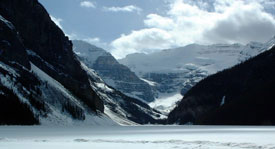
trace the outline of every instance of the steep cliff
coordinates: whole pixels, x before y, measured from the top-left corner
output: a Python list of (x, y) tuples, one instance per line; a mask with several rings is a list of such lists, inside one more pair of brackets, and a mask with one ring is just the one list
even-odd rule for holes
[(94, 69), (108, 85), (120, 91), (125, 94), (134, 98), (137, 98), (143, 101), (150, 102), (154, 100), (154, 95), (152, 92), (152, 88), (144, 81), (137, 77), (135, 73), (130, 70), (130, 69), (123, 65), (118, 63), (116, 59), (109, 53), (102, 49), (92, 45), (86, 42), (78, 40), (74, 40), (73, 43), (74, 50), (77, 54), (82, 62), (86, 64), (89, 68)]
[(274, 72), (275, 64), (275, 46), (269, 48), (264, 50), (265, 52), (231, 68), (210, 76), (201, 81), (186, 93), (185, 96), (173, 111), (169, 114), (168, 123), (188, 124), (189, 123), (197, 124), (222, 125), (275, 125), (274, 111), (275, 101), (275, 70)]
[(109, 87), (97, 74), (80, 62), (78, 58), (72, 50), (72, 43), (56, 25), (51, 20), (48, 14), (41, 4), (36, 0), (3, 0), (0, 4), (0, 124), (25, 125), (37, 124), (48, 125), (106, 125), (129, 124), (142, 124), (162, 122), (160, 113), (139, 100), (129, 97), (114, 89)]
[[(118, 61), (127, 66), (141, 78), (151, 81), (152, 87), (156, 89), (154, 95), (158, 95), (157, 99), (154, 103), (150, 103), (160, 110), (165, 109), (169, 109), (169, 107), (174, 106), (174, 102), (181, 98), (177, 98), (179, 94), (185, 95), (187, 91), (191, 89), (194, 85), (204, 78), (210, 75), (231, 67), (263, 52), (273, 45), (275, 44), (275, 37), (265, 43), (251, 42), (246, 45), (236, 44), (225, 44), (203, 45), (193, 44), (173, 49), (169, 49), (149, 54), (133, 54), (126, 56), (127, 57)], [(168, 107), (167, 103), (172, 103)]]
[(15, 27), (17, 31), (20, 35), (25, 48), (36, 53), (36, 56), (30, 54), (29, 58), (35, 65), (65, 86), (69, 90), (76, 96), (86, 104), (93, 111), (99, 110), (99, 111), (103, 112), (104, 110), (103, 102), (99, 98), (94, 92), (90, 86), (86, 72), (82, 68), (81, 70), (80, 64), (77, 60), (72, 50), (72, 44), (64, 34), (61, 29), (59, 29), (51, 19), (49, 15), (42, 5), (36, 0), (1, 0), (0, 7), (0, 13), (3, 17), (11, 22)]

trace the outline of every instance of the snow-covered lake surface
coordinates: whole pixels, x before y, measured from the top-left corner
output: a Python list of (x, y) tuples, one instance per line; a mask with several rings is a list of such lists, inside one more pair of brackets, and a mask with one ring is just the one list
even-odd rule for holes
[(120, 126), (100, 127), (96, 126), (92, 127), (57, 127), (35, 126), (0, 126), (0, 149), (79, 149), (155, 149), (153, 148), (162, 149), (191, 149), (195, 148), (208, 149), (240, 149), (244, 148), (259, 149), (271, 148), (275, 149), (275, 127), (248, 127), (216, 126)]

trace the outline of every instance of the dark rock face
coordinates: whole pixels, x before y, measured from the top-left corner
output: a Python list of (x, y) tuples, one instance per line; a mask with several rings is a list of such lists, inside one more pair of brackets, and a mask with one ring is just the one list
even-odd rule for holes
[(90, 68), (95, 70), (106, 83), (111, 86), (127, 95), (132, 97), (141, 99), (145, 101), (149, 102), (154, 100), (154, 95), (152, 92), (152, 88), (145, 82), (138, 78), (134, 72), (133, 72), (127, 67), (121, 64), (119, 64), (117, 60), (109, 53), (102, 49), (85, 42), (83, 41), (75, 40), (73, 41), (74, 47), (74, 51), (79, 54), (78, 55), (78, 56), (82, 62)]
[(119, 108), (117, 107), (120, 107), (127, 112), (125, 118), (130, 120), (139, 124), (164, 124), (165, 120), (163, 119), (161, 119), (161, 113), (158, 111), (153, 109), (149, 106), (141, 101), (134, 98), (129, 97), (117, 91), (109, 96), (110, 97), (114, 99), (117, 99), (117, 105), (115, 105), (112, 103), (111, 102), (107, 103), (108, 105), (109, 106), (113, 108), (113, 111), (115, 111), (119, 112)]
[[(72, 44), (58, 27), (51, 21), (49, 16), (43, 7), (35, 0), (3, 0), (0, 4), (0, 103), (0, 125), (22, 125), (45, 124), (63, 124), (79, 122), (90, 123), (91, 119), (94, 115), (95, 111), (100, 111), (97, 116), (104, 120), (111, 121), (107, 116), (108, 112), (102, 115), (104, 108), (103, 99), (108, 110), (114, 115), (118, 116), (126, 122), (133, 123), (152, 123), (163, 122), (163, 120), (158, 120), (161, 114), (148, 106), (148, 105), (136, 99), (129, 97), (114, 89), (110, 91), (104, 89), (105, 84), (100, 77), (95, 77), (96, 73), (91, 73), (77, 58), (72, 51)], [(107, 62), (112, 64), (112, 61)]]
[(118, 123), (123, 125), (136, 124), (162, 124), (166, 123), (164, 118), (165, 116), (158, 111), (152, 108), (147, 104), (137, 99), (127, 96), (121, 92), (112, 87), (107, 85), (94, 70), (91, 69), (86, 66), (84, 66), (85, 70), (87, 70), (88, 74), (91, 79), (96, 81), (91, 82), (93, 88), (99, 96), (103, 99), (105, 107), (106, 114), (111, 117), (115, 117), (113, 120)]
[(168, 94), (170, 93), (174, 93), (180, 91), (181, 94), (183, 95), (193, 86), (202, 79), (206, 77), (207, 76), (205, 72), (199, 69), (197, 70), (192, 70), (192, 73), (188, 72), (178, 73), (145, 73), (147, 74), (143, 75), (143, 78), (154, 82), (157, 82), (155, 86), (153, 87), (160, 93)]
[[(0, 15), (0, 76), (0, 121), (0, 125), (5, 124), (29, 125), (32, 124), (39, 124), (39, 121), (37, 117), (33, 112), (28, 104), (21, 102), (12, 89), (6, 87), (1, 83), (7, 83), (4, 85), (8, 85), (11, 83), (5, 79), (9, 78), (17, 82), (16, 86), (17, 85), (21, 87), (17, 88), (22, 91), (27, 90), (38, 93), (40, 91), (35, 86), (39, 84), (39, 83), (35, 76), (29, 73), (27, 69), (30, 69), (30, 65), (28, 57), (20, 36), (17, 32), (15, 28), (12, 23), (7, 20)], [(16, 71), (13, 73), (9, 72), (7, 67), (14, 68)], [(15, 76), (16, 73), (19, 76)]]
[[(122, 91), (130, 96), (131, 96), (131, 94), (145, 101), (149, 102), (154, 100), (154, 97), (150, 87), (148, 84), (141, 80), (136, 76), (134, 72), (130, 71), (126, 66), (120, 64), (111, 56), (102, 56), (97, 59), (92, 67), (101, 75), (99, 76), (103, 76), (103, 80), (105, 79), (108, 84), (108, 79), (114, 80), (115, 82), (115, 88)], [(134, 93), (136, 92), (137, 94)]]
[(273, 48), (243, 63), (208, 77), (200, 82), (187, 92), (185, 96), (176, 108), (169, 114), (168, 123), (174, 123), (185, 124), (189, 122), (202, 125), (206, 124), (213, 125), (271, 125), (275, 125), (275, 117), (272, 115), (275, 111), (274, 107), (275, 105), (275, 69), (275, 46)]
[[(67, 116), (79, 120), (84, 120), (85, 118), (84, 112), (79, 106), (74, 104), (68, 97), (63, 96), (61, 91), (49, 86), (45, 88), (42, 87), (46, 86), (39, 76), (34, 74), (32, 69), (30, 61), (29, 56), (26, 49), (18, 32), (12, 23), (7, 20), (0, 15), (0, 100), (0, 125), (31, 125), (40, 123), (40, 118), (47, 120), (48, 114), (52, 115), (52, 110), (50, 110), (49, 105), (54, 106), (58, 105), (62, 110), (60, 114), (66, 113)], [(56, 100), (52, 103), (51, 100)], [(47, 64), (45, 61), (42, 63)]]
[(6, 124), (13, 125), (26, 125), (39, 124), (38, 118), (32, 112), (27, 104), (20, 102), (20, 101), (16, 95), (9, 89), (5, 87), (0, 85), (0, 92), (1, 90), (2, 94), (0, 94), (0, 125)]
[(26, 67), (26, 68), (30, 68), (30, 65), (28, 60), (26, 51), (21, 39), (18, 34), (13, 25), (8, 21), (0, 15), (0, 60), (3, 61), (13, 61), (18, 63)]
[(0, 7), (0, 14), (6, 19), (13, 23), (16, 29), (20, 34), (22, 38), (22, 42), (27, 49), (30, 49), (40, 56), (44, 60), (54, 67), (50, 67), (37, 59), (30, 57), (31, 61), (37, 66), (45, 72), (65, 86), (68, 89), (90, 107), (91, 110), (95, 111), (97, 110), (104, 111), (103, 103), (91, 88), (89, 83), (87, 74), (80, 66), (80, 64), (77, 60), (72, 50), (72, 44), (64, 34), (54, 23), (50, 18), (49, 15), (41, 4), (39, 4), (37, 0), (1, 0)]

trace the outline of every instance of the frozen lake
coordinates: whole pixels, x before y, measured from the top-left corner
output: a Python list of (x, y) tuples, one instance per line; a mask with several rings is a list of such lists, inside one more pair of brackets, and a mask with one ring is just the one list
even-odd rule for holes
[(275, 149), (275, 127), (248, 127), (216, 126), (129, 126), (91, 127), (57, 127), (35, 126), (0, 126), (0, 149), (82, 149), (139, 149), (190, 149), (194, 148), (209, 149), (232, 149), (239, 149), (243, 148), (260, 149), (271, 148)]

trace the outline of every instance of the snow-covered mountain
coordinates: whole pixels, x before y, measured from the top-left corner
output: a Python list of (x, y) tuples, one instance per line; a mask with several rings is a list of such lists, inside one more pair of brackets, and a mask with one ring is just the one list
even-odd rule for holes
[(149, 124), (159, 123), (157, 124), (163, 123), (166, 116), (155, 110), (145, 103), (139, 100), (125, 95), (119, 91), (112, 87), (107, 85), (100, 77), (96, 72), (95, 70), (89, 68), (82, 62), (81, 61), (82, 68), (87, 71), (88, 74), (91, 80), (92, 80), (91, 85), (94, 90), (97, 94), (104, 102), (104, 113), (109, 116), (112, 120), (119, 124), (124, 125), (146, 124), (151, 123)]
[(79, 61), (72, 49), (72, 43), (51, 19), (49, 15), (42, 5), (36, 0), (2, 0), (0, 4), (0, 105), (0, 124), (27, 125), (35, 124), (50, 125), (107, 125), (130, 124), (143, 124), (161, 122), (163, 117), (159, 112), (151, 108), (146, 104), (136, 99), (127, 96), (105, 84), (101, 78), (92, 70)]
[(264, 44), (253, 42), (246, 45), (236, 44), (226, 44), (204, 45), (193, 44), (174, 49), (169, 49), (150, 54), (145, 54), (139, 53), (127, 55), (126, 58), (118, 60), (120, 63), (126, 65), (140, 77), (151, 82), (152, 87), (156, 89), (157, 100), (151, 104), (149, 104), (161, 110), (170, 107), (174, 105), (167, 106), (167, 103), (176, 103), (175, 99), (171, 102), (166, 100), (172, 100), (171, 97), (174, 97), (178, 100), (182, 98), (178, 98), (179, 92), (183, 95), (193, 86), (202, 79), (209, 75), (233, 66), (241, 62), (262, 52), (275, 43), (275, 39), (273, 37), (270, 41)]
[(273, 46), (263, 50), (264, 52), (241, 63), (231, 68), (221, 71), (206, 78), (198, 83), (187, 92), (184, 97), (172, 111), (169, 115), (168, 119), (168, 123), (175, 123), (182, 124), (191, 123), (201, 125), (275, 125), (275, 119), (272, 113), (274, 113), (275, 100), (275, 47), (273, 43)]
[(272, 36), (274, 37), (270, 39), (270, 40), (265, 43), (251, 42), (248, 44), (247, 44), (245, 48), (240, 52), (239, 61), (241, 61), (241, 62), (249, 59), (250, 58), (254, 57), (261, 53), (266, 51), (267, 50), (268, 50), (275, 45), (275, 36)]
[(148, 83), (147, 83), (136, 76), (135, 73), (130, 70), (130, 69), (123, 65), (118, 63), (116, 59), (109, 53), (102, 49), (83, 41), (78, 40), (74, 40), (73, 43), (75, 53), (76, 53), (81, 61), (90, 68), (95, 70), (105, 82), (109, 85), (129, 96), (140, 99), (144, 101), (149, 102), (154, 100), (154, 96), (152, 92), (152, 90)]
[[(46, 60), (44, 54), (39, 55), (35, 52), (33, 50), (27, 49), (22, 39), (23, 37), (25, 42), (29, 41), (29, 39), (24, 38), (19, 30), (9, 21), (0, 15), (0, 18), (0, 68), (0, 97), (1, 101), (0, 108), (1, 109), (0, 124), (40, 124), (59, 125), (88, 124), (90, 125), (99, 123), (103, 125), (108, 124), (112, 125), (117, 124), (101, 112), (103, 109), (100, 104), (101, 99), (96, 95), (92, 88), (93, 87), (85, 86), (88, 79), (88, 77), (83, 69), (79, 66), (77, 64), (76, 58), (73, 57), (69, 60), (63, 60), (69, 64), (73, 63), (76, 65), (69, 66), (79, 71), (77, 75), (82, 76), (82, 81), (69, 72), (67, 67), (59, 63), (60, 68), (56, 65), (54, 56), (50, 61)], [(84, 85), (77, 92), (78, 84), (74, 83), (75, 86), (68, 87), (68, 84), (62, 82), (69, 79), (72, 82), (79, 82)], [(54, 53), (59, 57), (68, 57), (73, 56), (68, 53), (64, 55), (64, 49), (60, 49), (59, 53)], [(55, 39), (66, 41), (64, 34), (59, 31), (59, 34), (55, 34)], [(53, 22), (48, 22), (51, 27), (56, 31), (58, 31), (58, 29)], [(63, 46), (69, 48), (69, 45), (65, 42), (59, 42), (59, 44), (63, 44)], [(90, 93), (85, 95), (78, 92), (85, 92), (86, 89)], [(51, 33), (48, 33), (48, 40), (51, 40)], [(49, 16), (45, 18), (44, 21), (50, 21)], [(57, 75), (62, 75), (64, 80), (61, 80)], [(40, 6), (39, 3), (34, 3), (34, 6)], [(6, 1), (1, 4), (2, 5), (11, 1)], [(11, 12), (14, 9), (5, 9)], [(39, 28), (35, 22), (33, 25)], [(1, 9), (0, 14), (4, 14)], [(52, 54), (49, 50), (47, 54)], [(9, 18), (9, 14), (5, 17)], [(42, 11), (44, 9), (40, 7)]]

